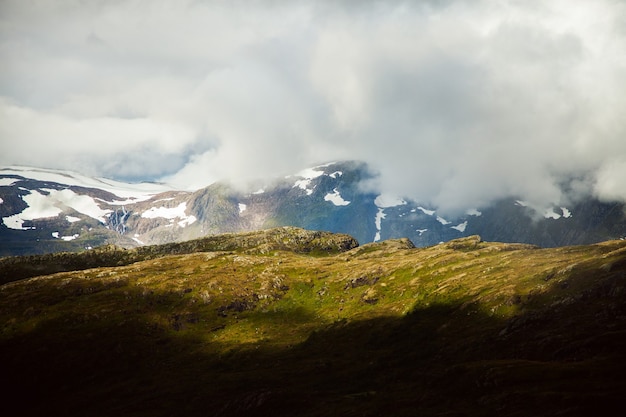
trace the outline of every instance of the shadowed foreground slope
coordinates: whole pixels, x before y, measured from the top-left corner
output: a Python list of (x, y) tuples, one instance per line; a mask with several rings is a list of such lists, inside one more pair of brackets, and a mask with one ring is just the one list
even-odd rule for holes
[(481, 242), (476, 236), (417, 250), (406, 240), (384, 241), (332, 255), (295, 253), (287, 250), (201, 252), (166, 256), (117, 267), (102, 267), (17, 281), (0, 286), (0, 357), (3, 362), (5, 409), (16, 415), (147, 416), (281, 416), (376, 415), (422, 416), (489, 415), (536, 416), (604, 414), (621, 403), (626, 387), (626, 242), (616, 241), (590, 246), (538, 249), (530, 246)]

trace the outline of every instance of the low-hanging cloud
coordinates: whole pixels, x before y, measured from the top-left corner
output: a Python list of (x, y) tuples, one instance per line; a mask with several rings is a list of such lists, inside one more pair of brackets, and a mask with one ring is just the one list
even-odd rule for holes
[(77, 169), (87, 173), (124, 178), (164, 179), (183, 187), (201, 187), (221, 178), (238, 181), (296, 172), (306, 165), (332, 160), (357, 159), (366, 161), (381, 175), (370, 187), (425, 202), (449, 212), (484, 206), (501, 197), (518, 197), (537, 205), (560, 204), (589, 194), (607, 200), (626, 200), (626, 58), (626, 4), (610, 0), (562, 1), (330, 2), (182, 2), (160, 1), (103, 2), (25, 2), (6, 0), (0, 6), (0, 88), (0, 163)]

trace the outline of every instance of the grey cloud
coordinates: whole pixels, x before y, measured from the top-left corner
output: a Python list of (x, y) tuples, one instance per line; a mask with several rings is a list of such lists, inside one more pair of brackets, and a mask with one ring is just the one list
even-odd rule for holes
[(127, 178), (166, 179), (181, 185), (198, 187), (222, 178), (242, 181), (261, 176), (287, 174), (309, 164), (338, 159), (364, 159), (382, 174), (372, 186), (453, 212), (483, 206), (498, 198), (512, 196), (527, 199), (537, 205), (563, 202), (590, 193), (605, 199), (626, 199), (626, 121), (626, 98), (620, 88), (626, 84), (626, 65), (621, 57), (626, 47), (626, 5), (615, 1), (493, 2), (456, 0), (420, 2), (295, 2), (273, 1), (239, 2), (66, 2), (35, 2), (28, 8), (23, 2), (6, 0), (0, 7), (0, 58), (9, 64), (0, 69), (0, 164), (30, 164), (81, 168), (82, 160), (102, 175), (117, 172)]

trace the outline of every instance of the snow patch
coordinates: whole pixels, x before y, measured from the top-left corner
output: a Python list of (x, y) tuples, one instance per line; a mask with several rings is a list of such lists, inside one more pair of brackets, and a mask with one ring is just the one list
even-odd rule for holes
[(176, 207), (153, 207), (146, 211), (141, 214), (141, 218), (164, 218), (169, 219), (173, 223), (175, 219), (181, 219), (178, 223), (179, 226), (182, 227), (193, 224), (198, 219), (192, 215), (186, 215), (186, 202), (182, 202)]
[(311, 180), (312, 179), (316, 178), (324, 174), (324, 171), (319, 171), (314, 168), (318, 168), (319, 167), (315, 167), (313, 168), (308, 168), (297, 173), (296, 176)]
[(32, 228), (24, 228), (23, 223), (27, 220), (43, 219), (57, 216), (63, 212), (63, 208), (68, 207), (80, 213), (97, 220), (102, 223), (105, 223), (104, 216), (110, 214), (111, 210), (102, 210), (91, 197), (84, 195), (80, 195), (69, 189), (62, 190), (42, 189), (47, 195), (43, 194), (36, 190), (31, 191), (27, 194), (21, 197), (28, 206), (20, 213), (2, 219), (3, 223), (10, 229), (23, 230), (34, 229)]
[(564, 207), (560, 207), (561, 210), (563, 214), (563, 218), (570, 218), (572, 216), (571, 211)]
[[(324, 171), (319, 171), (314, 168), (319, 168), (315, 167), (313, 168), (309, 168), (299, 172), (295, 175), (304, 179), (300, 180), (297, 180), (294, 184), (292, 188), (298, 187), (299, 188), (306, 191), (307, 196), (313, 194), (313, 189), (308, 188), (312, 180), (323, 175), (324, 175)], [(319, 166), (320, 167), (324, 166)]]
[(146, 211), (141, 214), (141, 218), (163, 218), (172, 219), (186, 217), (185, 211), (186, 209), (186, 202), (184, 202), (175, 207), (153, 207)]
[(69, 216), (66, 216), (66, 221), (69, 221), (67, 222), (72, 223), (80, 221), (81, 219), (77, 217), (71, 216), (67, 215)]
[(116, 181), (103, 178), (93, 178), (85, 176), (69, 171), (45, 169), (39, 169), (27, 167), (14, 166), (0, 170), (0, 174), (5, 175), (13, 175), (25, 178), (47, 182), (53, 182), (70, 186), (78, 186), (92, 188), (102, 189), (122, 198), (132, 198), (135, 202), (144, 201), (159, 193), (173, 190), (173, 188), (167, 185), (154, 183), (139, 183), (133, 184)]
[(343, 175), (342, 171), (336, 171), (328, 175), (330, 177), (334, 179), (336, 179), (338, 177)]
[(145, 245), (145, 243), (139, 239), (139, 235), (137, 234), (135, 234), (133, 238), (132, 236), (132, 240), (133, 240), (140, 245)]
[(0, 186), (10, 186), (19, 181), (21, 180), (14, 178), (0, 178)]
[(438, 221), (443, 225), (447, 225), (451, 223), (452, 222), (450, 222), (443, 218), (439, 216), (436, 217), (437, 221)]
[(405, 200), (396, 196), (388, 194), (381, 194), (376, 197), (375, 201), (375, 205), (380, 208), (385, 208), (398, 206), (407, 204)]
[(374, 242), (380, 241), (381, 237), (381, 226), (382, 220), (387, 216), (384, 212), (384, 208), (379, 207), (377, 213), (375, 217), (375, 224), (377, 231), (374, 240)]
[(239, 203), (238, 205), (239, 211), (240, 214), (244, 212), (247, 208), (247, 205), (243, 203)]
[(555, 220), (561, 218), (561, 215), (555, 212), (554, 209), (555, 208), (548, 208), (544, 213), (544, 217), (548, 219), (548, 218), (555, 219)]
[(191, 215), (187, 217), (178, 222), (178, 225), (182, 228), (183, 228), (196, 222), (197, 220), (197, 218), (195, 216)]
[(2, 204), (4, 202), (2, 198), (0, 198), (0, 204)]
[(324, 198), (325, 201), (329, 201), (333, 203), (336, 206), (345, 206), (351, 203), (349, 202), (351, 201), (344, 200), (336, 188), (334, 190), (333, 188), (333, 193), (328, 193)]
[(306, 190), (308, 195), (312, 194), (312, 190), (308, 189), (308, 185), (310, 185), (311, 181), (311, 179), (305, 179), (303, 180), (297, 180), (294, 184), (292, 188), (296, 188), (297, 187), (303, 190)]
[(46, 191), (50, 193), (48, 197), (53, 200), (54, 203), (59, 203), (71, 208), (80, 213), (95, 219), (102, 223), (107, 221), (103, 218), (113, 211), (106, 209), (101, 209), (95, 201), (90, 196), (76, 194), (76, 193), (69, 189), (60, 190), (46, 189), (42, 189), (42, 191)]
[(55, 202), (50, 195), (44, 195), (36, 191), (30, 193), (21, 197), (24, 202), (26, 202), (27, 206), (22, 212), (14, 215), (2, 218), (6, 227), (17, 230), (25, 230), (34, 229), (34, 227), (24, 227), (23, 225), (24, 221), (45, 218), (56, 217), (63, 211), (54, 205)]
[(260, 188), (260, 189), (252, 193), (254, 195), (262, 194), (266, 192), (265, 191), (263, 188)]
[(464, 232), (468, 224), (468, 221), (466, 221), (456, 226), (452, 226), (451, 228), (457, 230), (462, 233)]
[(417, 229), (416, 232), (418, 232), (420, 236), (425, 232), (429, 230), (427, 229)]
[(418, 207), (417, 208), (423, 212), (423, 213), (428, 215), (431, 216), (435, 214), (435, 211), (433, 210), (428, 210), (420, 206)]
[(24, 220), (25, 219), (20, 218), (20, 214), (16, 215), (15, 215), (3, 218), (3, 224), (8, 228), (16, 230), (33, 230), (37, 228), (33, 226), (31, 227), (27, 227), (23, 226)]
[(79, 234), (75, 234), (71, 236), (60, 236), (60, 233), (57, 231), (51, 233), (52, 237), (56, 239), (60, 239), (66, 241), (70, 241), (74, 240), (79, 237)]
[(525, 201), (521, 200), (516, 200), (515, 204), (523, 207), (528, 207), (529, 205), (529, 203)]
[(470, 209), (466, 211), (466, 213), (467, 215), (474, 216), (478, 217), (482, 215), (482, 212), (481, 212), (476, 209)]

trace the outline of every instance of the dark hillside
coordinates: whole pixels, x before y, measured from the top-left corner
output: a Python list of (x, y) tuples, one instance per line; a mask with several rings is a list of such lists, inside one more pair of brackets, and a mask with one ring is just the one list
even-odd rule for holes
[(327, 255), (278, 250), (201, 252), (166, 256), (117, 267), (101, 267), (17, 281), (0, 286), (0, 351), (6, 383), (4, 408), (9, 415), (126, 416), (386, 416), (573, 416), (606, 415), (621, 405), (626, 387), (626, 242), (615, 241), (589, 246), (541, 249), (527, 245), (487, 243), (474, 236), (419, 250), (407, 240), (385, 241)]

